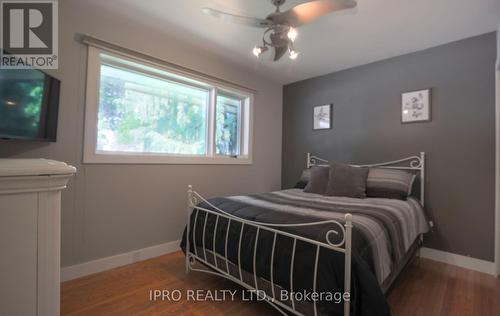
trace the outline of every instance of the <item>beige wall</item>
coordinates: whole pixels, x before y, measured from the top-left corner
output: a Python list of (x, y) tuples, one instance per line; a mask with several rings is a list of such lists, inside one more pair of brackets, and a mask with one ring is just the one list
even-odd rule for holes
[[(78, 172), (63, 195), (62, 214), (62, 265), (67, 266), (166, 242), (180, 239), (186, 218), (185, 204), (187, 184), (193, 184), (197, 190), (208, 197), (212, 196), (270, 191), (280, 187), (281, 166), (282, 86), (252, 74), (251, 70), (239, 68), (205, 52), (199, 47), (193, 47), (165, 33), (159, 33), (129, 22), (125, 19), (111, 14), (90, 8), (85, 1), (66, 0), (60, 2), (60, 69), (50, 73), (62, 81), (62, 87), (59, 120), (58, 140), (56, 144), (4, 141), (0, 142), (0, 157), (44, 157), (68, 162), (78, 167)], [(82, 165), (86, 68), (86, 47), (76, 39), (78, 34), (88, 34), (192, 68), (257, 90), (254, 113), (254, 164), (249, 166), (201, 165)]]
[(500, 20), (499, 22), (499, 26), (497, 32), (497, 69), (500, 69)]
[(495, 224), (496, 222), (495, 231), (495, 246), (496, 244), (495, 251), (496, 273), (498, 277), (500, 274), (500, 197), (499, 193), (500, 183), (500, 118), (500, 20), (499, 25), (497, 32), (497, 59), (496, 64), (497, 68), (496, 75), (496, 140), (496, 177), (495, 190), (496, 194), (495, 201)]

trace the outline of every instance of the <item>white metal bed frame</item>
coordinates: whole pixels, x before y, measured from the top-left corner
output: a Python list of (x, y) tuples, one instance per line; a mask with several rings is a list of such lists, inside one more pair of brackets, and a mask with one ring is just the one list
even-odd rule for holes
[[(287, 312), (301, 316), (305, 316), (296, 309), (293, 295), (290, 295), (291, 301), (291, 307), (276, 298), (274, 279), (274, 257), (277, 235), (289, 237), (293, 239), (293, 246), (290, 267), (290, 292), (293, 291), (294, 262), (297, 240), (316, 246), (313, 285), (313, 292), (316, 292), (319, 254), (321, 248), (333, 250), (344, 254), (344, 293), (350, 293), (351, 287), (352, 223), (352, 214), (345, 214), (345, 223), (343, 224), (338, 221), (330, 220), (293, 224), (271, 224), (247, 220), (230, 214), (214, 206), (198, 193), (189, 184), (188, 193), (187, 213), (186, 258), (185, 266), (187, 275), (190, 271), (203, 272), (223, 277), (232, 281), (251, 291), (268, 303), (283, 315), (288, 315)], [(266, 231), (274, 234), (270, 265), (270, 277), (271, 293), (260, 290), (256, 270), (257, 245), (260, 231)], [(359, 165), (365, 167), (375, 167), (415, 171), (420, 174), (420, 202), (424, 205), (425, 183), (425, 153), (421, 151), (420, 156), (413, 156), (393, 161), (367, 165)], [(243, 279), (241, 263), (241, 253), (243, 230), (246, 225), (257, 229), (253, 252), (253, 278), (254, 284), (248, 284)], [(205, 249), (205, 236), (208, 214), (216, 217), (214, 232), (217, 231), (219, 221), (222, 217), (228, 221), (225, 233), (224, 257), (216, 252), (216, 233), (213, 234), (212, 247), (213, 251)], [(326, 234), (326, 242), (322, 242), (280, 230), (280, 228), (293, 227), (315, 226), (333, 223), (339, 230), (330, 229)], [(228, 254), (228, 243), (229, 229), (232, 222), (241, 223), (240, 236), (238, 244), (238, 263), (230, 262), (237, 267), (238, 271), (238, 278), (230, 274)], [(191, 251), (190, 242), (190, 231), (191, 215), (195, 209), (197, 210), (194, 221), (194, 228), (196, 228), (200, 212), (205, 212), (205, 217), (203, 228), (202, 245), (196, 245), (196, 229), (193, 230), (193, 244), (194, 252)], [(328, 160), (307, 153), (307, 168), (314, 166), (328, 166)], [(344, 300), (344, 316), (350, 316), (350, 300)], [(329, 240), (332, 234), (338, 235), (340, 231), (342, 239), (336, 243)], [(215, 211), (197, 206), (200, 202), (205, 202), (212, 207)], [(313, 300), (314, 316), (318, 316), (317, 300)], [(207, 260), (207, 252), (212, 252), (213, 264)], [(198, 268), (193, 265), (197, 262), (201, 263), (209, 269)], [(225, 270), (218, 265), (218, 258), (225, 262)], [(201, 246), (202, 256), (197, 251)]]

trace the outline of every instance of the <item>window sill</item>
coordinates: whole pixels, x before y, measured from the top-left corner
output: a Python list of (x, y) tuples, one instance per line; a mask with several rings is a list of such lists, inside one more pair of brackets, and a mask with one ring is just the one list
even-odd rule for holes
[(83, 160), (83, 164), (171, 164), (180, 165), (184, 164), (216, 165), (252, 165), (252, 157), (242, 156), (237, 158), (220, 156), (213, 157), (181, 156), (152, 155), (143, 154), (145, 155), (122, 154), (117, 155), (109, 154), (93, 154), (95, 155), (85, 156)]

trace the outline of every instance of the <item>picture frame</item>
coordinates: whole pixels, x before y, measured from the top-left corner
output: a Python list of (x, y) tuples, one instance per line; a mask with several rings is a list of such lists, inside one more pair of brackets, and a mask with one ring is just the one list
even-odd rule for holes
[(332, 127), (332, 104), (328, 104), (324, 105), (314, 106), (313, 111), (313, 130), (322, 130), (331, 129)]
[(415, 91), (403, 92), (401, 96), (401, 123), (405, 124), (406, 123), (431, 122), (431, 88), (426, 89), (416, 90)]

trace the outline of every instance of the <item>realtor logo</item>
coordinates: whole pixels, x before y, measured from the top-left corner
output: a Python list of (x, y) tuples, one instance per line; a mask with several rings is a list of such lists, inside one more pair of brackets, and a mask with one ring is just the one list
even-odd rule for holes
[(8, 1), (4, 0), (0, 1), (1, 13), (1, 37), (0, 68), (5, 69), (24, 69), (28, 68), (51, 69), (58, 69), (58, 4), (57, 0), (38, 1)]

